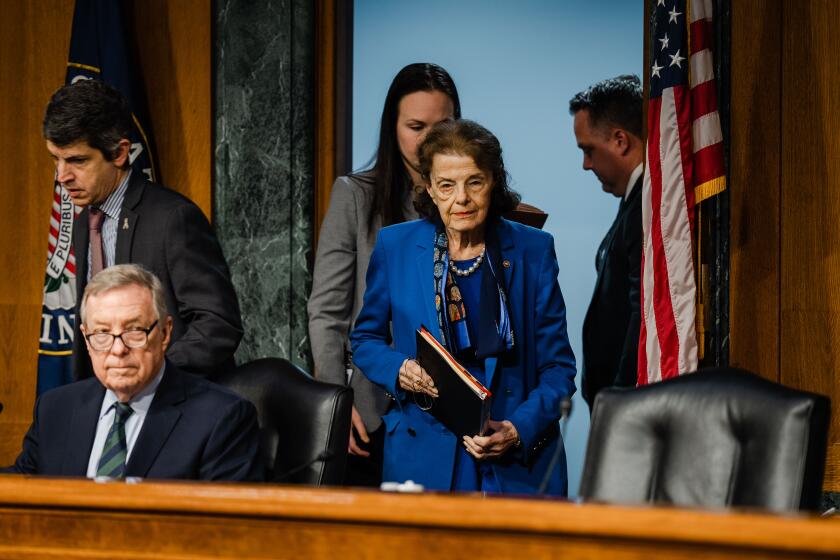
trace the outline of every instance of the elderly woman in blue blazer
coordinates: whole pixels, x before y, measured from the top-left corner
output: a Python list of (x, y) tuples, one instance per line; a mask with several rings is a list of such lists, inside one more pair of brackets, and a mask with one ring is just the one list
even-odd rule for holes
[[(574, 393), (575, 360), (566, 333), (565, 305), (557, 280), (558, 269), (552, 235), (501, 218), (518, 203), (519, 197), (508, 186), (500, 144), (494, 135), (473, 121), (459, 120), (437, 123), (419, 149), (419, 164), (426, 188), (418, 194), (414, 204), (423, 219), (387, 227), (380, 231), (369, 265), (364, 302), (351, 337), (354, 362), (369, 379), (386, 390), (395, 401), (383, 418), (386, 430), (383, 481), (412, 480), (430, 489), (496, 492), (527, 494), (537, 492), (557, 446), (563, 445), (557, 431), (560, 403)], [(424, 398), (436, 398), (439, 389), (416, 361), (415, 330), (424, 325), (493, 394), (488, 432), (459, 439), (422, 408)], [(548, 479), (547, 494), (567, 494), (566, 459), (560, 448), (561, 460)]]

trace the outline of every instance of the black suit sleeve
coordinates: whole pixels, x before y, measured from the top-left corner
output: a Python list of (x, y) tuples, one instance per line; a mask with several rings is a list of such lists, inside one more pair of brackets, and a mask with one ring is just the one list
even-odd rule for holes
[(238, 481), (260, 482), (265, 480), (265, 472), (259, 456), (259, 435), (256, 410), (250, 402), (243, 400), (237, 400), (227, 407), (214, 426), (202, 456), (199, 478), (203, 480)]
[(640, 198), (640, 193), (636, 193), (636, 198), (625, 223), (619, 239), (623, 242), (627, 261), (626, 265), (628, 273), (628, 291), (630, 315), (618, 369), (612, 385), (621, 387), (633, 387), (637, 384), (638, 361), (638, 346), (640, 333), (641, 311), (641, 293), (640, 289), (641, 273), (642, 221)]
[(198, 207), (193, 205), (181, 205), (172, 212), (166, 226), (166, 259), (173, 291), (176, 299), (179, 315), (187, 326), (183, 335), (169, 347), (167, 356), (175, 365), (186, 371), (201, 375), (217, 370), (221, 364), (230, 359), (237, 348), (243, 333), (238, 302), (221, 248), (208, 222)]
[(33, 421), (23, 440), (22, 451), (18, 456), (13, 466), (0, 469), (0, 472), (16, 474), (39, 474), (39, 407), (41, 401), (39, 397), (36, 401), (33, 414)]

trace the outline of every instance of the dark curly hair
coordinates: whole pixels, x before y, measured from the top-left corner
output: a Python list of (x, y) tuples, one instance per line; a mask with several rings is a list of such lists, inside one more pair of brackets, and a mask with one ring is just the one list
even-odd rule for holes
[[(422, 178), (429, 183), (433, 159), (436, 154), (451, 154), (471, 157), (479, 169), (492, 174), (493, 188), (488, 216), (490, 221), (516, 208), (521, 199), (520, 195), (510, 188), (502, 156), (502, 148), (497, 138), (488, 130), (476, 122), (465, 119), (450, 121), (444, 121), (434, 125), (418, 149), (419, 166)], [(415, 194), (414, 205), (421, 217), (432, 219), (439, 215), (437, 207), (427, 191), (423, 189)]]
[(111, 161), (116, 157), (120, 140), (129, 139), (132, 129), (131, 111), (125, 98), (119, 91), (98, 80), (83, 79), (60, 88), (52, 96), (46, 109), (43, 124), (43, 136), (57, 146), (64, 147), (83, 140), (102, 153), (106, 161)]
[(603, 123), (626, 130), (638, 138), (642, 138), (643, 120), (643, 94), (640, 79), (634, 75), (622, 75), (617, 77), (603, 80), (576, 94), (569, 102), (569, 112), (573, 115), (582, 110), (587, 109), (593, 126), (598, 126)]

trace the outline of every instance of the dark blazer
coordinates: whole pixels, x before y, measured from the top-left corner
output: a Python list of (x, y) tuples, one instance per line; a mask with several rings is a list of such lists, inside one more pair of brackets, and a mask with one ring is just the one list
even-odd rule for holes
[[(168, 310), (173, 319), (172, 341), (167, 352), (167, 358), (181, 369), (199, 375), (212, 375), (234, 367), (233, 356), (243, 334), (239, 307), (227, 264), (212, 228), (199, 208), (187, 198), (165, 187), (147, 181), (136, 170), (131, 176), (117, 226), (115, 264), (133, 263), (142, 265), (157, 275), (163, 286)], [(79, 214), (73, 229), (73, 244), (76, 258), (77, 312), (87, 283), (89, 234), (88, 229), (88, 208)], [(80, 321), (75, 323), (73, 379), (83, 379), (94, 375), (80, 330)]]
[[(196, 376), (184, 373), (168, 362), (164, 375), (158, 387), (126, 467), (126, 476), (160, 479), (189, 479), (243, 481), (261, 481), (264, 477), (258, 455), (258, 429), (256, 411), (252, 404), (226, 389)], [(60, 476), (85, 476), (94, 440), (105, 389), (95, 377), (47, 391), (36, 402), (33, 421), (24, 439), (22, 452), (8, 472)]]
[[(546, 494), (565, 495), (568, 489), (565, 457), (557, 430), (560, 402), (574, 393), (575, 361), (567, 336), (565, 306), (557, 279), (558, 268), (552, 235), (502, 218), (495, 227), (501, 253), (503, 272), (516, 348), (502, 357), (485, 359), (486, 383), (492, 392), (491, 419), (512, 421), (521, 437), (521, 449), (513, 449), (490, 463), (503, 493), (535, 494), (550, 464), (555, 449), (560, 446), (560, 462), (552, 472)], [(415, 328), (437, 325), (434, 286), (434, 247), (435, 225), (427, 220), (415, 220), (381, 229), (369, 264), (364, 303), (351, 336), (355, 362), (369, 379), (396, 397), (395, 406), (382, 418), (386, 429), (384, 453), (383, 480), (400, 482), (410, 479), (430, 489), (450, 490), (457, 448), (462, 443), (430, 414), (420, 409), (398, 384), (398, 372), (405, 358), (416, 356)]]
[(637, 379), (637, 356), (641, 315), (640, 288), (642, 228), (641, 203), (642, 177), (639, 177), (626, 201), (622, 199), (617, 216), (601, 244), (596, 259), (597, 278), (593, 295), (583, 325), (583, 372), (582, 393), (590, 408), (598, 391), (609, 386), (635, 387)]

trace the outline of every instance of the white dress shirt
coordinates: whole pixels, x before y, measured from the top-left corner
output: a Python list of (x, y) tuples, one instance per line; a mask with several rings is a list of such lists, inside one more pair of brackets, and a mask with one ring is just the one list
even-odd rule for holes
[(631, 174), (624, 196), (624, 200), (627, 200), (637, 181), (641, 175), (643, 171), (643, 163), (639, 163), (636, 167)]
[[(165, 366), (165, 361), (159, 372), (149, 385), (128, 402), (133, 411), (125, 423), (125, 429), (127, 448), (126, 464), (130, 457), (157, 389), (164, 374)], [(87, 478), (95, 478), (99, 463), (108, 434), (113, 424), (115, 416), (115, 409), (114, 405), (119, 399), (109, 388), (105, 393), (101, 407), (94, 441), (87, 469)]]

